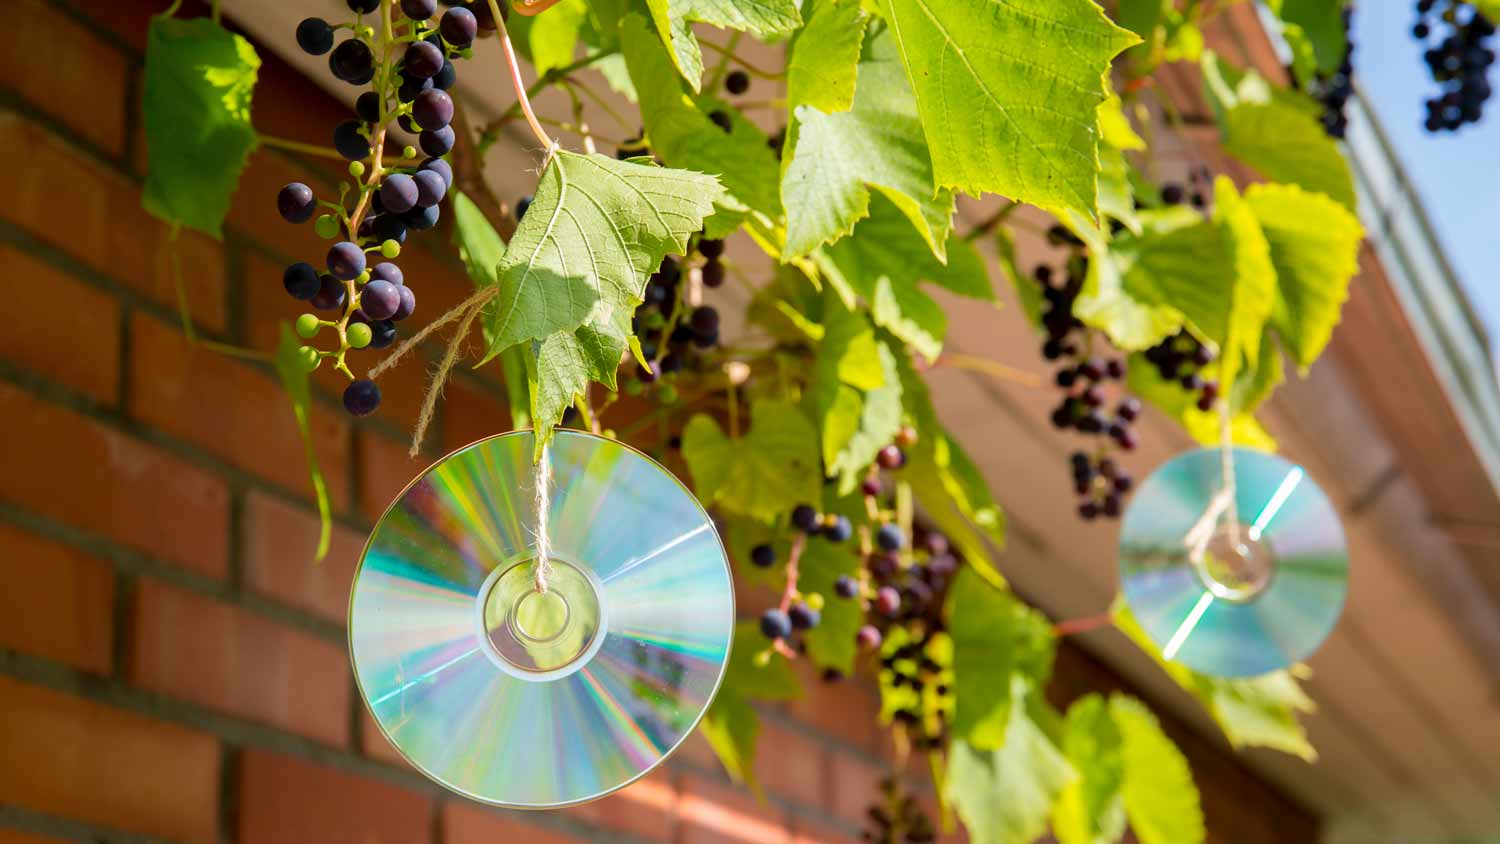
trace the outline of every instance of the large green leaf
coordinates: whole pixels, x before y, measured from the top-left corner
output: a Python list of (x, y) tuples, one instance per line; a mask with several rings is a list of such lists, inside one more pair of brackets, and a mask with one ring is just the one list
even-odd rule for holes
[(1172, 679), (1200, 700), (1234, 747), (1266, 747), (1297, 756), (1309, 762), (1316, 760), (1317, 754), (1297, 716), (1316, 711), (1316, 705), (1301, 688), (1298, 678), (1309, 671), (1303, 665), (1250, 678), (1230, 679), (1202, 675), (1178, 663), (1167, 661), (1122, 601), (1112, 610), (1116, 626), (1144, 651), (1153, 657)]
[[(1169, 418), (1176, 420), (1190, 436), (1203, 446), (1210, 447), (1220, 445), (1222, 438), (1220, 414), (1216, 409), (1204, 411), (1195, 406), (1199, 393), (1185, 390), (1177, 380), (1164, 380), (1157, 369), (1139, 354), (1131, 357), (1128, 369), (1127, 384), (1130, 393), (1158, 408)], [(1235, 407), (1231, 422), (1231, 436), (1235, 445), (1271, 452), (1276, 451), (1276, 442), (1254, 417), (1252, 407)], [(1273, 356), (1278, 354), (1274, 343), (1262, 344), (1263, 363), (1256, 368), (1256, 379), (1266, 376), (1274, 377), (1281, 370), (1264, 360), (1268, 353)]]
[(950, 745), (946, 791), (968, 831), (968, 840), (977, 844), (1031, 844), (1046, 831), (1049, 816), (1060, 794), (1074, 782), (1078, 774), (1045, 731), (1033, 720), (1028, 699), (1034, 695), (1025, 679), (1018, 676), (1011, 678), (1010, 711), (1004, 744), (996, 750), (982, 750), (958, 739)]
[(727, 688), (721, 688), (699, 725), (699, 730), (707, 740), (732, 780), (755, 786), (754, 757), (760, 727), (758, 714), (744, 696)]
[(687, 93), (660, 41), (649, 32), (644, 17), (631, 13), (621, 24), (622, 49), (639, 101), (642, 121), (653, 151), (670, 166), (718, 175), (726, 193), (714, 199), (718, 213), (710, 220), (709, 237), (723, 236), (753, 212), (774, 220), (780, 216), (780, 166), (762, 131), (730, 109), (731, 129), (728, 133), (715, 124)]
[(1267, 4), (1288, 26), (1295, 27), (1311, 48), (1315, 58), (1317, 71), (1325, 75), (1332, 74), (1338, 69), (1348, 50), (1348, 43), (1343, 18), (1347, 4), (1346, 0), (1270, 0)]
[(1079, 777), (1061, 793), (1052, 813), (1051, 828), (1059, 844), (1114, 844), (1124, 834), (1126, 823), (1125, 808), (1120, 792), (1123, 775), (1119, 731), (1104, 699), (1095, 693), (1079, 698), (1070, 706), (1063, 723), (1062, 748), (1067, 759), (1079, 773)]
[(275, 359), (275, 368), (285, 391), (291, 400), (292, 408), (303, 444), (311, 483), (320, 518), (320, 536), (315, 556), (316, 560), (322, 560), (329, 550), (331, 531), (331, 506), (326, 482), (314, 450), (310, 427), (310, 404), (309, 371), (299, 352), (301, 345), (290, 326), (283, 322), (280, 327), (280, 339)]
[[(505, 248), (504, 242), (476, 204), (459, 190), (450, 192), (453, 221), (453, 242), (475, 287), (496, 284), (496, 272)], [(531, 381), (528, 364), (533, 350), (522, 343), (500, 352), (500, 359), (513, 426), (517, 429), (531, 426)], [(485, 324), (486, 344), (488, 348), (490, 337), (489, 326)]]
[(820, 422), (823, 466), (827, 476), (840, 478), (840, 491), (852, 492), (864, 470), (873, 462), (880, 449), (890, 443), (900, 429), (903, 412), (900, 380), (893, 351), (876, 339), (875, 331), (862, 311), (850, 311), (829, 294), (825, 295), (824, 339), (818, 346), (812, 385), (806, 395), (810, 411)]
[(1073, 208), (1092, 218), (1096, 212), (1098, 105), (1106, 98), (1102, 80), (1114, 56), (1139, 39), (1113, 24), (1092, 0), (879, 0), (879, 10), (890, 26), (912, 84), (931, 151), (936, 183), (974, 195), (990, 192), (1046, 207)]
[(850, 235), (856, 223), (871, 213), (870, 188), (875, 188), (909, 221), (939, 260), (944, 259), (955, 199), (951, 191), (934, 189), (932, 165), (912, 92), (898, 61), (870, 59), (859, 64), (857, 88), (850, 111), (827, 114), (810, 104), (795, 108), (795, 149), (782, 177), (781, 192), (788, 219), (784, 259), (803, 255), (820, 245)]
[[(703, 67), (700, 48), (692, 29), (692, 23), (703, 23), (750, 33), (764, 39), (785, 35), (802, 25), (798, 1), (794, 0), (645, 0), (659, 39), (668, 48), (676, 70), (695, 92), (700, 90)], [(623, 35), (622, 39), (627, 46), (635, 35)]]
[(1143, 844), (1201, 844), (1205, 837), (1204, 819), (1197, 788), (1186, 760), (1179, 749), (1162, 731), (1154, 715), (1138, 700), (1117, 694), (1110, 698), (1109, 709), (1121, 740), (1122, 794), (1125, 812), (1136, 838)]
[(147, 39), (142, 106), (148, 158), (147, 174), (142, 193), (142, 204), (153, 216), (218, 238), (248, 156), (258, 143), (249, 109), (261, 62), (249, 42), (207, 18), (181, 19), (160, 15), (151, 19)]
[(1248, 187), (1245, 198), (1265, 234), (1277, 276), (1277, 296), (1270, 321), (1295, 362), (1303, 368), (1312, 365), (1327, 344), (1340, 317), (1341, 308), (1348, 295), (1349, 283), (1358, 268), (1358, 250), (1364, 231), (1352, 213), (1323, 194), (1312, 193), (1292, 185), (1265, 184)]
[(807, 22), (792, 38), (786, 65), (786, 100), (790, 111), (807, 104), (824, 114), (850, 110), (854, 101), (856, 86), (856, 71), (868, 17), (858, 0), (810, 0)]
[(1043, 615), (1017, 599), (1011, 592), (993, 587), (967, 568), (961, 569), (950, 587), (945, 609), (953, 645), (953, 659), (955, 711), (951, 723), (952, 734), (977, 750), (998, 749), (1007, 739), (1007, 723), (1011, 710), (1012, 675), (1024, 676), (1033, 688), (1043, 686), (1050, 674), (1056, 645), (1050, 623)]
[(816, 502), (821, 496), (817, 432), (798, 408), (782, 401), (762, 400), (752, 405), (750, 430), (738, 440), (727, 437), (711, 417), (700, 414), (691, 418), (684, 429), (682, 451), (693, 477), (695, 490), (703, 501), (721, 506), (727, 511), (769, 521), (786, 514), (795, 504)]
[(1125, 277), (1136, 258), (1129, 247), (1135, 242), (1124, 240), (1124, 248), (1116, 249), (1103, 232), (1075, 211), (1068, 211), (1062, 219), (1064, 223), (1086, 243), (1091, 258), (1085, 280), (1074, 306), (1074, 315), (1086, 324), (1102, 331), (1121, 349), (1140, 350), (1151, 347), (1181, 327), (1182, 314), (1170, 305), (1143, 301), (1126, 289)]
[(531, 64), (538, 75), (566, 66), (574, 60), (581, 36), (590, 25), (590, 5), (584, 0), (559, 0), (543, 15), (517, 15), (508, 21), (507, 26), (513, 45)]

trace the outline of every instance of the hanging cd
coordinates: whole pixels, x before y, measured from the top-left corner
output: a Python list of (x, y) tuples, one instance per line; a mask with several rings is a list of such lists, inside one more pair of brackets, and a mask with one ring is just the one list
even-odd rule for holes
[(1140, 486), (1124, 516), (1120, 542), (1120, 566), (1123, 595), (1138, 622), (1166, 657), (1204, 674), (1228, 677), (1254, 676), (1291, 665), (1313, 653), (1331, 631), (1340, 614), (1347, 589), (1348, 552), (1340, 520), (1330, 500), (1300, 467), (1274, 455), (1243, 449), (1232, 449), (1234, 495), (1225, 493), (1222, 451), (1214, 449), (1189, 452), (1166, 462)]
[(611, 439), (559, 429), (547, 452), (551, 475), (547, 524), (550, 568), (545, 592), (535, 588), (537, 489), (533, 434), (525, 430), (491, 437), (446, 456), (405, 489), (384, 514), (371, 535), (353, 580), (349, 625), (351, 657), (360, 691), (385, 736), (416, 767), (443, 786), (474, 799), (511, 808), (554, 808), (587, 801), (619, 789), (653, 769), (690, 734), (707, 708), (722, 678), (732, 637), (735, 604), (726, 553), (712, 523), (695, 498), (670, 472), (640, 453)]

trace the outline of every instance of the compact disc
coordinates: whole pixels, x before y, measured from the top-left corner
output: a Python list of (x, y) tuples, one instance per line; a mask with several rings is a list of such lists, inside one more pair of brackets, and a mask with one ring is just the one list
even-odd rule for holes
[(1124, 515), (1120, 543), (1120, 569), (1124, 598), (1137, 620), (1166, 657), (1207, 675), (1244, 678), (1283, 668), (1309, 656), (1330, 633), (1340, 615), (1347, 590), (1348, 551), (1341, 523), (1333, 504), (1302, 468), (1274, 455), (1243, 449), (1233, 449), (1234, 496), (1224, 494), (1223, 453), (1218, 449), (1188, 452), (1165, 463), (1141, 485)]
[(611, 439), (560, 429), (547, 450), (551, 478), (547, 511), (550, 570), (545, 593), (535, 589), (537, 480), (531, 431), (506, 433), (472, 444), (443, 458), (406, 488), (377, 523), (354, 576), (349, 617), (350, 654), (360, 690), (382, 732), (413, 765), (445, 787), (477, 800), (513, 808), (552, 808), (588, 801), (620, 788), (651, 770), (691, 733), (719, 687), (732, 639), (735, 605), (726, 554), (715, 527), (696, 499), (675, 477), (648, 457)]

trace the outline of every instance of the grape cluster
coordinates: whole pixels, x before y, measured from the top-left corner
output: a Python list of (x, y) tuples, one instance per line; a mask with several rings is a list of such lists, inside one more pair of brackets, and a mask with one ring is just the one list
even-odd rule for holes
[(1345, 137), (1348, 124), (1345, 111), (1347, 103), (1353, 94), (1353, 76), (1352, 57), (1354, 45), (1350, 36), (1352, 9), (1346, 6), (1342, 11), (1342, 23), (1345, 35), (1346, 50), (1338, 68), (1330, 74), (1317, 74), (1306, 82), (1306, 92), (1323, 106), (1323, 112), (1320, 119), (1325, 131), (1329, 136), (1340, 139)]
[[(319, 267), (300, 261), (287, 267), (282, 280), (287, 294), (330, 316), (304, 313), (294, 322), (298, 334), (307, 340), (330, 328), (337, 336), (338, 347), (327, 351), (304, 345), (300, 353), (310, 371), (327, 358), (352, 380), (342, 396), (347, 411), (359, 417), (374, 412), (381, 402), (380, 388), (370, 379), (355, 379), (345, 360), (348, 349), (386, 348), (396, 341), (398, 323), (412, 315), (417, 301), (399, 265), (390, 260), (398, 257), (410, 232), (432, 229), (440, 218), (440, 204), (452, 186), (453, 172), (444, 156), (454, 145), (454, 103), (447, 91), (457, 82), (453, 60), (466, 56), (482, 28), (478, 5), (449, 7), (437, 20), (437, 0), (401, 0), (393, 36), (402, 53), (390, 66), (376, 59), (376, 32), (362, 17), (379, 9), (379, 0), (346, 0), (356, 20), (334, 26), (322, 18), (308, 17), (296, 29), (297, 44), (310, 55), (328, 55), (329, 69), (336, 78), (355, 86), (371, 86), (354, 101), (353, 116), (333, 129), (333, 148), (347, 160), (351, 181), (341, 184), (337, 201), (319, 200), (307, 185), (294, 182), (283, 187), (277, 195), (277, 211), (287, 222), (300, 224), (316, 218), (313, 228), (322, 237), (335, 240)], [(392, 121), (417, 138), (426, 159), (419, 161), (416, 147), (406, 146), (399, 157), (410, 164), (390, 167), (376, 157), (375, 141)], [(335, 46), (337, 31), (347, 29), (352, 35)], [(372, 169), (379, 178), (365, 177)]]
[(1183, 389), (1196, 394), (1195, 406), (1205, 412), (1212, 410), (1220, 394), (1220, 384), (1205, 377), (1206, 368), (1215, 360), (1215, 351), (1183, 330), (1144, 351), (1143, 357), (1154, 366), (1163, 380), (1178, 383)]
[(905, 793), (898, 777), (891, 776), (881, 780), (880, 785), (882, 800), (870, 806), (867, 813), (871, 826), (862, 833), (861, 839), (869, 844), (927, 844), (936, 840), (937, 834), (932, 822), (918, 803), (911, 795)]
[(641, 303), (633, 318), (633, 330), (640, 339), (642, 352), (649, 364), (636, 367), (635, 379), (624, 382), (627, 394), (639, 395), (651, 384), (657, 399), (669, 404), (676, 402), (675, 375), (681, 371), (701, 369), (707, 356), (720, 343), (720, 314), (716, 308), (707, 304), (689, 305), (685, 275), (696, 270), (703, 288), (714, 289), (721, 287), (725, 279), (725, 268), (721, 261), (724, 250), (724, 242), (700, 237), (690, 245), (686, 256), (680, 259), (667, 256), (648, 280)]
[[(1412, 36), (1427, 47), (1423, 57), (1441, 93), (1425, 101), (1427, 113), (1424, 126), (1428, 132), (1455, 131), (1467, 123), (1476, 123), (1482, 118), (1484, 105), (1491, 95), (1492, 89), (1487, 77), (1497, 53), (1487, 44), (1496, 31), (1495, 25), (1470, 3), (1459, 0), (1418, 0), (1416, 7), (1417, 20), (1412, 29)], [(1439, 34), (1438, 28), (1446, 28), (1446, 34)]]

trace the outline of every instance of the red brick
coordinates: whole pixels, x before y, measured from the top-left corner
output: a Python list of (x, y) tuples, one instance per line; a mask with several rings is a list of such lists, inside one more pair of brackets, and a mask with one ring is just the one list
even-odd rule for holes
[(665, 841), (671, 840), (679, 802), (679, 794), (673, 773), (663, 768), (659, 768), (648, 776), (607, 797), (569, 810), (570, 814), (591, 825), (614, 832), (625, 832), (637, 837)]
[(8, 679), (0, 679), (0, 774), (0, 793), (7, 804), (161, 838), (208, 844), (217, 842), (219, 746), (211, 736)]
[[(0, 29), (0, 78), (5, 78), (7, 87), (33, 106), (58, 120), (116, 157), (123, 152), (127, 104), (126, 87), (128, 63), (125, 55), (93, 34), (56, 5), (38, 0), (22, 0), (10, 9), (7, 25)], [(37, 45), (46, 44), (46, 70), (41, 73), (35, 62)]]
[(195, 467), (142, 442), (63, 408), (42, 402), (9, 385), (0, 385), (0, 474), (0, 497), (27, 509), (140, 550), (174, 564), (222, 578), (227, 568), (228, 493), (221, 481)]
[(332, 527), (328, 554), (321, 562), (315, 559), (320, 530), (319, 519), (315, 509), (305, 505), (297, 505), (258, 491), (251, 491), (247, 497), (244, 523), (245, 551), (244, 555), (246, 583), (252, 590), (283, 603), (303, 609), (340, 623), (346, 622), (350, 587), (354, 570), (365, 543), (365, 535), (336, 523)]
[(797, 816), (793, 820), (792, 844), (858, 844), (860, 839), (844, 830), (803, 816)]
[(328, 744), (348, 745), (348, 667), (342, 647), (273, 622), (244, 609), (147, 579), (140, 582), (133, 614), (129, 678), (132, 684), (251, 720), (268, 723)]
[[(15, 113), (0, 113), (0, 156), (11, 161), (26, 161), (26, 167), (5, 167), (0, 184), (7, 201), (0, 205), (0, 215), (92, 268), (175, 310), (176, 290), (170, 263), (171, 249), (168, 226), (141, 209), (139, 186)], [(211, 239), (191, 232), (181, 233), (178, 246), (193, 316), (215, 331), (224, 327), (225, 266), (222, 247)]]
[(695, 778), (685, 780), (679, 805), (679, 844), (789, 844), (790, 836), (785, 815), (773, 807), (759, 803), (744, 791)]
[(288, 224), (275, 210), (276, 195), (285, 184), (296, 181), (308, 184), (320, 198), (334, 200), (338, 196), (316, 172), (293, 161), (278, 151), (263, 147), (250, 155), (248, 165), (242, 175), (228, 214), (228, 223), (293, 261), (304, 260), (321, 267), (331, 242), (316, 235), (311, 221), (301, 224)]
[(819, 807), (826, 805), (828, 798), (828, 754), (819, 742), (762, 717), (756, 749), (755, 770), (757, 781), (768, 790), (804, 804)]
[(831, 790), (829, 807), (838, 818), (848, 823), (863, 824), (869, 806), (880, 794), (879, 782), (885, 776), (886, 770), (848, 753), (833, 753), (830, 762), (830, 782)]
[(521, 820), (525, 816), (514, 813), (506, 813), (471, 803), (454, 801), (443, 804), (441, 819), (442, 829), (441, 844), (551, 844), (581, 844), (582, 839)]
[(240, 844), (422, 844), (428, 842), (433, 806), (431, 798), (381, 781), (330, 769), (302, 759), (256, 750), (247, 750), (241, 760), (239, 818), (236, 841)]
[(36, 373), (65, 384), (102, 403), (113, 404), (118, 396), (119, 368), (119, 307), (114, 298), (10, 246), (0, 246), (0, 293), (5, 297), (8, 318), (6, 331), (0, 333), (0, 356)]
[(863, 750), (879, 752), (883, 732), (878, 723), (879, 704), (876, 692), (858, 682), (846, 681), (832, 684), (823, 682), (817, 672), (809, 666), (798, 665), (799, 672), (806, 694), (790, 703), (787, 708), (794, 716), (816, 728)]
[(401, 767), (412, 768), (411, 765), (385, 736), (381, 731), (367, 707), (362, 705), (360, 709), (359, 739), (361, 752), (365, 755), (383, 762)]
[(675, 753), (675, 758), (684, 761), (689, 761), (706, 770), (720, 770), (722, 766), (720, 761), (712, 746), (704, 736), (701, 729), (696, 729), (682, 744)]
[(64, 840), (11, 829), (0, 829), (0, 844), (65, 844)]
[(493, 394), (490, 387), (480, 385), (466, 379), (453, 379), (448, 383), (442, 401), (443, 436), (442, 447), (444, 452), (450, 452), (484, 438), (513, 429), (511, 414), (507, 405)]
[(35, 654), (103, 675), (110, 672), (113, 622), (114, 577), (111, 567), (99, 559), (0, 523), (0, 578), (7, 586), (0, 590), (0, 646)]
[[(133, 357), (130, 367), (129, 410), (132, 416), (214, 453), (243, 470), (263, 476), (293, 491), (311, 493), (304, 447), (288, 396), (273, 375), (211, 350), (190, 345), (176, 327), (139, 313), (132, 322)], [(348, 501), (346, 474), (349, 424), (338, 410), (314, 402), (310, 416), (313, 445), (335, 507), (341, 509)]]
[(407, 456), (407, 446), (367, 431), (360, 431), (357, 436), (357, 446), (359, 450), (361, 487), (359, 493), (359, 513), (372, 522), (379, 518), (397, 495), (434, 461), (426, 453), (414, 459)]

